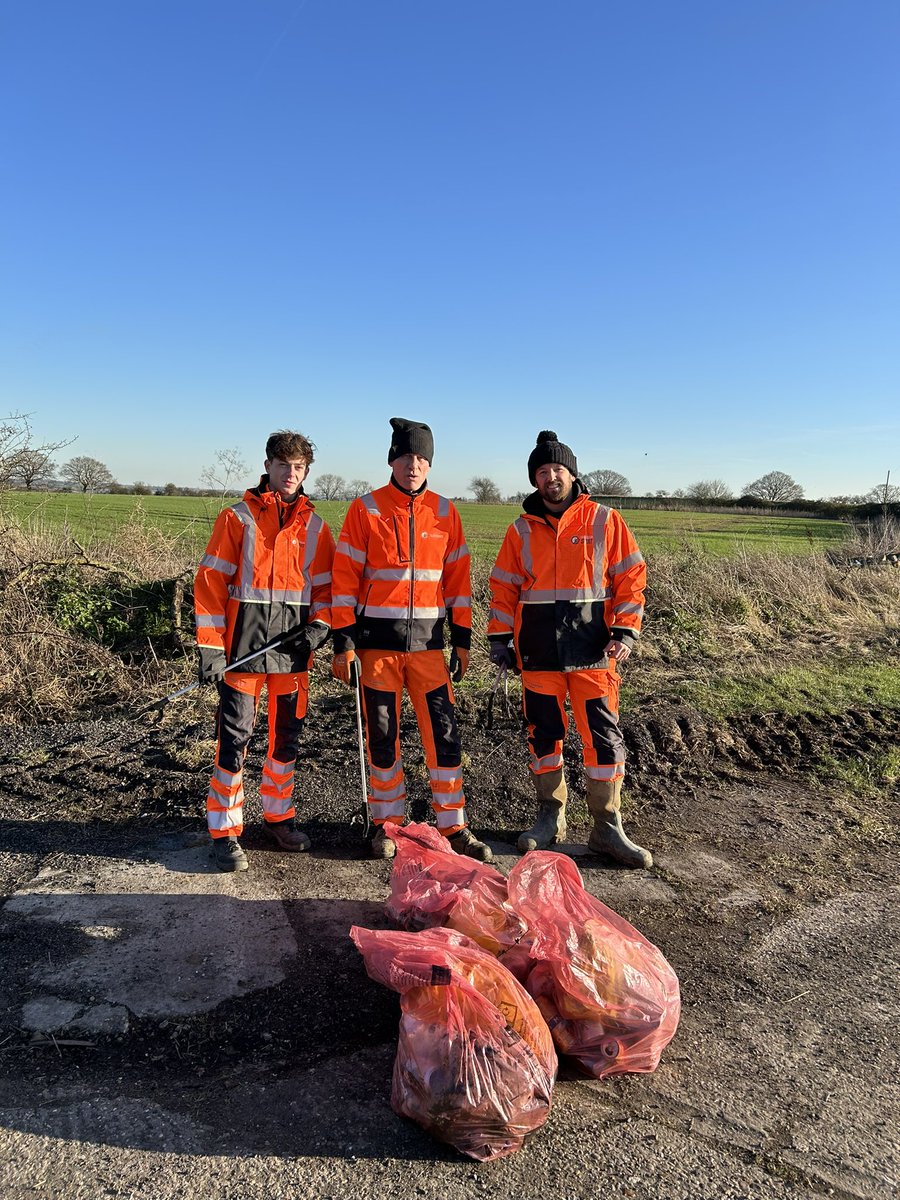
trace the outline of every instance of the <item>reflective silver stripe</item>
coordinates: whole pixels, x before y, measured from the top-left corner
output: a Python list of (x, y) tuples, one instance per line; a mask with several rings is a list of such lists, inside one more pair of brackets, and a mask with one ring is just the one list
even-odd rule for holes
[(459, 808), (464, 802), (464, 798), (462, 786), (451, 792), (441, 792), (433, 791), (433, 797), (432, 801), (433, 805), (440, 805), (444, 807)]
[[(311, 591), (313, 582), (312, 569), (319, 537), (324, 526), (324, 520), (314, 513), (310, 516), (307, 526), (305, 553), (302, 567), (304, 584), (301, 603), (309, 604), (311, 600)], [(327, 583), (330, 579), (330, 574), (319, 582)]]
[(283, 763), (271, 758), (267, 757), (264, 765), (263, 770), (268, 772), (273, 776), (290, 776), (294, 771), (295, 767), (295, 763)]
[(612, 610), (613, 614), (634, 613), (632, 614), (642, 615), (645, 607), (641, 604), (633, 602), (622, 602), (615, 605)]
[(525, 577), (520, 575), (507, 572), (494, 566), (490, 574), (490, 578), (497, 581), (514, 585), (520, 585), (525, 582)]
[(195, 614), (195, 624), (196, 628), (210, 628), (223, 629), (227, 626), (224, 615), (203, 614)]
[(373, 779), (371, 782), (373, 796), (377, 796), (379, 802), (395, 801), (405, 799), (406, 793), (405, 784), (402, 780), (399, 784), (392, 788), (386, 788), (379, 786)]
[(282, 589), (257, 588), (243, 584), (239, 586), (231, 585), (228, 590), (231, 598), (242, 602), (259, 603), (266, 603), (279, 602), (287, 604), (301, 605), (309, 603), (309, 588), (301, 591)]
[(589, 766), (585, 768), (587, 776), (593, 779), (599, 780), (608, 781), (624, 776), (624, 763), (619, 763), (611, 766), (593, 767)]
[(374, 498), (374, 495), (370, 492), (361, 497), (360, 498), (360, 503), (371, 513), (375, 515), (380, 515), (380, 511)]
[(255, 546), (257, 534), (257, 527), (249, 508), (246, 502), (242, 501), (231, 509), (244, 526), (244, 534), (242, 542), (242, 572), (241, 576), (242, 580), (252, 582), (254, 570), (255, 554)]
[(237, 827), (242, 825), (242, 813), (239, 807), (235, 809), (207, 811), (207, 825), (210, 830), (222, 831)]
[(346, 595), (341, 595), (337, 596), (333, 596), (331, 604), (332, 608), (355, 608), (357, 601), (357, 597)]
[(336, 549), (336, 553), (345, 555), (355, 562), (363, 564), (366, 560), (366, 552), (359, 550), (345, 542), (339, 541)]
[(368, 803), (370, 816), (373, 821), (384, 821), (391, 817), (403, 817), (405, 814), (405, 801), (401, 800), (398, 802), (381, 802), (369, 799)]
[(364, 612), (367, 617), (386, 619), (403, 619), (410, 616), (414, 619), (436, 619), (442, 615), (441, 609), (431, 607), (425, 608), (416, 607), (411, 610), (407, 607), (366, 606)]
[(429, 775), (432, 780), (451, 782), (461, 778), (461, 767), (456, 768), (439, 768), (429, 769)]
[(548, 755), (537, 759), (531, 751), (531, 769), (534, 774), (538, 774), (561, 767), (563, 763), (562, 753)]
[(442, 810), (435, 810), (435, 821), (438, 829), (445, 829), (455, 825), (467, 825), (467, 820), (464, 806), (456, 809)]
[(593, 522), (594, 558), (594, 573), (593, 577), (594, 589), (599, 598), (608, 594), (604, 588), (605, 561), (606, 557), (605, 538), (605, 528), (609, 515), (609, 508), (599, 504)]
[[(311, 605), (310, 610), (310, 616), (311, 618), (321, 611), (327, 609), (329, 606), (327, 602), (316, 602)], [(316, 623), (322, 625), (326, 628), (331, 628), (328, 624), (320, 619)]]
[(264, 814), (269, 815), (283, 817), (293, 808), (293, 801), (290, 795), (286, 797), (274, 797), (266, 793), (260, 788), (260, 795), (262, 803), (262, 809)]
[(413, 579), (418, 582), (435, 582), (440, 580), (443, 573), (441, 569), (412, 569), (408, 567), (390, 568), (377, 568), (367, 567), (362, 576), (368, 580), (399, 581), (406, 581)]
[(499, 623), (513, 629), (514, 627), (514, 619), (506, 613), (491, 607), (489, 611), (489, 620), (495, 620)]
[(245, 795), (242, 788), (235, 795), (228, 797), (224, 796), (210, 787), (207, 797), (208, 803), (213, 802), (217, 808), (228, 810), (241, 809)]
[(470, 597), (448, 597), (444, 599), (446, 608), (471, 608), (472, 604)]
[(330, 571), (321, 573), (312, 577), (311, 582), (313, 586), (321, 586), (330, 583), (332, 579), (332, 575)]
[(232, 773), (226, 771), (219, 767), (215, 766), (212, 775), (212, 779), (230, 789), (236, 785), (240, 784), (242, 777), (242, 772)]
[(640, 551), (635, 551), (607, 569), (610, 576), (614, 576), (622, 573), (634, 566), (644, 561), (644, 559)]
[(448, 518), (450, 511), (450, 503), (448, 499), (440, 495), (434, 494), (437, 501), (437, 514), (439, 518)]
[(522, 603), (546, 603), (558, 601), (572, 602), (582, 604), (605, 600), (609, 595), (609, 589), (601, 588), (597, 593), (593, 589), (575, 588), (570, 589), (560, 588), (552, 590), (526, 589), (521, 592), (520, 597)]
[(523, 566), (527, 574), (533, 578), (534, 576), (531, 547), (531, 533), (530, 524), (527, 519), (520, 517), (513, 524), (513, 526), (519, 534), (522, 542), (521, 553)]
[(463, 557), (469, 556), (469, 549), (465, 541), (461, 546), (447, 555), (444, 561), (445, 565), (454, 563)]
[(201, 561), (200, 566), (218, 571), (226, 576), (232, 576), (237, 570), (237, 565), (216, 556), (205, 553)]
[(374, 766), (370, 766), (370, 772), (371, 778), (387, 782), (391, 782), (401, 769), (400, 760), (397, 760), (394, 765), (386, 769), (378, 768)]

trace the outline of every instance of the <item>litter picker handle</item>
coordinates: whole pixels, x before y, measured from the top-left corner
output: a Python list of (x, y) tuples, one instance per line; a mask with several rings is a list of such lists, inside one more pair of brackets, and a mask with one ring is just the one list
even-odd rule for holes
[(368, 797), (368, 785), (366, 771), (366, 760), (364, 740), (362, 707), (361, 698), (362, 689), (359, 659), (355, 656), (349, 664), (354, 695), (356, 717), (362, 800), (362, 810), (364, 838), (368, 839), (370, 828), (370, 823)]

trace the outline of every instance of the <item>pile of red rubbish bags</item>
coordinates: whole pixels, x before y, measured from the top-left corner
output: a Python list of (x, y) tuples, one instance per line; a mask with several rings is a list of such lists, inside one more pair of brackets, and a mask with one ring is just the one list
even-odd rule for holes
[(597, 1080), (617, 1073), (654, 1071), (681, 1015), (678, 979), (661, 952), (631, 925), (587, 892), (574, 863), (562, 854), (543, 851), (526, 853), (506, 878), (493, 867), (455, 854), (433, 826), (414, 824), (390, 829), (397, 846), (387, 912), (405, 932), (352, 927), (350, 935), (363, 956), (370, 977), (401, 994), (401, 1018), (391, 1097), (392, 1107), (471, 1158), (487, 1161), (513, 1152), (548, 1119), (559, 1054)]

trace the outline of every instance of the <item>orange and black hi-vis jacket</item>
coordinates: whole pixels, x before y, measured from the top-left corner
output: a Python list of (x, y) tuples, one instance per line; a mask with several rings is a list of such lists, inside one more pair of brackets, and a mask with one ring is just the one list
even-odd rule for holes
[(508, 529), (490, 577), (491, 605), (488, 628), (489, 639), (507, 642), (513, 637), (521, 668), (526, 671), (568, 671), (608, 667), (605, 649), (611, 638), (630, 643), (639, 636), (644, 606), (643, 597), (646, 580), (646, 564), (631, 533), (618, 511), (602, 506), (582, 491), (558, 520), (549, 517), (537, 491), (525, 500), (523, 514)]
[(332, 609), (333, 641), (336, 652), (372, 649), (399, 652), (444, 649), (444, 620), (449, 617), (451, 644), (468, 650), (471, 639), (470, 558), (457, 509), (449, 500), (426, 489), (412, 496), (392, 482), (352, 502), (338, 540), (334, 562)]
[[(318, 642), (330, 627), (331, 574), (334, 552), (333, 534), (303, 493), (290, 505), (269, 489), (266, 475), (258, 487), (247, 491), (242, 501), (220, 512), (195, 579), (195, 610), (198, 645), (223, 648), (230, 664), (284, 634), (308, 625), (317, 625)], [(279, 674), (306, 671), (310, 652), (301, 639), (297, 644), (283, 646), (256, 657), (238, 670), (254, 674)]]

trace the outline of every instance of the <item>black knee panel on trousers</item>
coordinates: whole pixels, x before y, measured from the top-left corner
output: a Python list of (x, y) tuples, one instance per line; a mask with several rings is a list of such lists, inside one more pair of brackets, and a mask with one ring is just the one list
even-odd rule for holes
[(591, 735), (592, 745), (602, 763), (619, 763), (625, 761), (625, 747), (616, 716), (610, 709), (606, 697), (599, 697), (585, 702), (585, 712)]
[(236, 774), (242, 769), (245, 751), (252, 735), (256, 712), (256, 705), (253, 697), (235, 689), (224, 682), (218, 685), (219, 703), (216, 719), (216, 727), (219, 746), (218, 763), (226, 771)]
[[(290, 694), (280, 694), (275, 698), (276, 706), (276, 714), (273, 756), (277, 761), (284, 763), (292, 762), (296, 759), (299, 740), (303, 729), (305, 718), (297, 716), (297, 708), (298, 692)], [(270, 705), (273, 700), (270, 695)]]
[(369, 746), (372, 765), (382, 769), (390, 768), (395, 762), (398, 727), (397, 701), (394, 693), (376, 690), (364, 685), (363, 690)]
[(426, 693), (425, 697), (435, 745), (437, 766), (451, 768), (459, 766), (461, 759), (461, 741), (459, 736), (454, 707), (451, 701), (448, 686), (446, 684)]
[(540, 693), (524, 688), (524, 707), (527, 724), (534, 729), (529, 741), (536, 758), (542, 758), (554, 751), (555, 743), (565, 738), (565, 726), (558, 702), (555, 696)]

